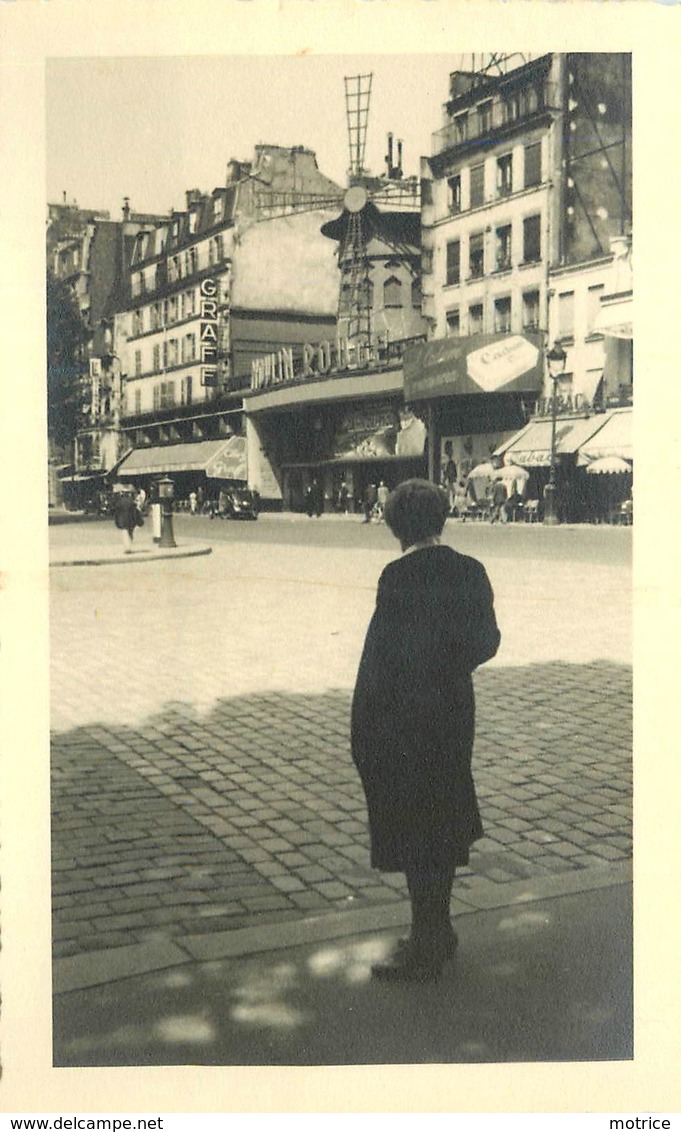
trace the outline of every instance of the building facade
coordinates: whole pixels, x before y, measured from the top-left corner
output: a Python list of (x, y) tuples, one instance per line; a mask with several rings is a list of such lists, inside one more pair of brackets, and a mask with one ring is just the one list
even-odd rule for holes
[[(115, 346), (126, 377), (121, 429), (129, 448), (146, 449), (146, 456), (124, 460), (119, 469), (120, 478), (143, 478), (172, 472), (180, 496), (200, 486), (208, 495), (218, 492), (220, 478), (247, 479), (242, 391), (250, 383), (252, 359), (285, 343), (297, 348), (333, 334), (338, 297), (337, 273), (332, 249), (320, 233), (321, 224), (332, 214), (319, 210), (270, 218), (267, 200), (301, 185), (307, 193), (338, 193), (340, 189), (319, 172), (314, 154), (302, 147), (289, 148), (258, 145), (253, 162), (230, 162), (227, 184), (207, 196), (195, 190), (187, 194), (186, 209), (139, 233), (132, 257), (129, 300), (115, 318)], [(238, 457), (229, 467), (240, 474), (218, 476), (214, 457), (229, 438)], [(197, 468), (191, 446), (201, 442), (203, 466)]]
[[(454, 72), (450, 78), (450, 96), (444, 107), (444, 125), (433, 136), (433, 154), (422, 161), (423, 312), (428, 322), (428, 341), (405, 360), (405, 391), (412, 400), (425, 390), (438, 476), (445, 465), (467, 476), (471, 466), (499, 452), (535, 416), (551, 410), (552, 385), (543, 360), (549, 345), (558, 338), (568, 357), (558, 388), (563, 410), (587, 413), (605, 409), (611, 392), (603, 372), (613, 368), (600, 310), (607, 297), (613, 258), (611, 242), (631, 232), (631, 84), (629, 56), (614, 54), (549, 54), (519, 61), (496, 56), (494, 68)], [(484, 356), (489, 361), (484, 382), (472, 380), (471, 363)]]

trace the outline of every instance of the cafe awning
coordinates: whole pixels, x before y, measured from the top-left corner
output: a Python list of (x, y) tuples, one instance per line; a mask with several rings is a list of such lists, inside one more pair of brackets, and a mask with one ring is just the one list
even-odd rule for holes
[(181, 443), (173, 445), (153, 446), (134, 449), (123, 459), (117, 470), (117, 476), (122, 479), (143, 475), (159, 475), (186, 472), (205, 472), (209, 478), (237, 479), (246, 480), (246, 438), (233, 436), (228, 439)]
[(484, 334), (465, 337), (441, 339), (412, 346), (405, 351), (403, 362), (404, 376), (404, 396), (408, 402), (457, 395), (526, 392), (541, 392), (543, 376), (543, 361), (540, 336), (528, 331), (523, 334)]
[[(496, 450), (495, 455), (503, 455), (506, 463), (515, 463), (523, 467), (549, 466), (551, 461), (551, 438), (552, 424), (551, 419), (542, 419), (530, 423), (514, 437)], [(604, 413), (586, 418), (556, 418), (556, 455), (568, 455), (577, 452), (585, 442), (602, 428), (608, 417)]]
[(608, 457), (616, 456), (629, 461), (633, 461), (633, 410), (630, 408), (614, 409), (608, 415), (602, 427), (585, 443), (580, 446), (578, 462), (582, 465), (588, 464), (593, 460)]

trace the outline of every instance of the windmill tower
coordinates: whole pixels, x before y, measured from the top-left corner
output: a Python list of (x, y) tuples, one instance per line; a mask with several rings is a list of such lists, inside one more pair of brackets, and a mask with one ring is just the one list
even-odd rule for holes
[(322, 226), (323, 234), (338, 242), (338, 260), (340, 272), (338, 327), (341, 336), (351, 342), (372, 343), (375, 330), (374, 325), (371, 278), (373, 262), (369, 246), (374, 239), (387, 246), (395, 260), (407, 264), (413, 279), (419, 279), (420, 257), (418, 247), (418, 220), (420, 216), (420, 186), (417, 177), (404, 178), (402, 170), (402, 142), (397, 142), (397, 163), (393, 164), (393, 136), (389, 135), (386, 174), (373, 177), (364, 166), (373, 74), (361, 74), (344, 78), (349, 153), (348, 188), (342, 193), (317, 194), (292, 191), (284, 194), (255, 191), (258, 214), (262, 220), (309, 210), (340, 209), (340, 216)]

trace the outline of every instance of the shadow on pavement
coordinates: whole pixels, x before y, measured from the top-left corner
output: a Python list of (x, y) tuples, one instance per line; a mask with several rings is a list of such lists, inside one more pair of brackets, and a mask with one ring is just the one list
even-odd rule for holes
[(620, 1060), (632, 1058), (631, 937), (630, 888), (626, 885), (494, 912), (478, 912), (460, 919), (461, 954), (436, 985), (389, 987), (369, 981), (369, 965), (387, 952), (390, 942), (383, 934), (217, 963), (187, 966), (57, 998), (54, 1016), (55, 1064), (59, 1066), (172, 1065), (325, 1065)]
[[(56, 958), (122, 947), (387, 904), (405, 897), (402, 876), (383, 877), (370, 871), (363, 795), (348, 752), (349, 690), (314, 695), (264, 694), (221, 699), (203, 716), (190, 704), (174, 703), (132, 728), (102, 722), (53, 735), (53, 930)], [(388, 989), (368, 983), (369, 966), (391, 943), (380, 934), (181, 968), (55, 996), (56, 1064), (337, 1064), (624, 1058), (631, 1057), (631, 927), (627, 888), (619, 887), (460, 916), (462, 948), (456, 967), (436, 987)], [(478, 725), (474, 761), (486, 833), (455, 885), (489, 909), (505, 883), (589, 869), (628, 859), (630, 847), (631, 670), (609, 662), (555, 663), (482, 670), (476, 678)]]

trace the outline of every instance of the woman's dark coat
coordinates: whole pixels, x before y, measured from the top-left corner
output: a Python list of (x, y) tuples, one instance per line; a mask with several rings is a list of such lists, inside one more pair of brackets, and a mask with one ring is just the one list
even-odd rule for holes
[(132, 536), (137, 524), (137, 514), (138, 512), (135, 500), (131, 494), (127, 493), (121, 493), (116, 498), (114, 504), (114, 518), (115, 524), (118, 529), (125, 530)]
[(385, 871), (426, 870), (439, 871), (467, 863), (470, 845), (483, 834), (471, 769), (475, 710), (471, 671), (496, 654), (500, 639), (493, 608), (493, 592), (482, 564), (443, 545), (414, 550), (388, 565), (379, 579), (376, 607), (366, 637), (353, 699), (351, 731), (352, 753), (365, 790), (369, 817), (372, 866)]

